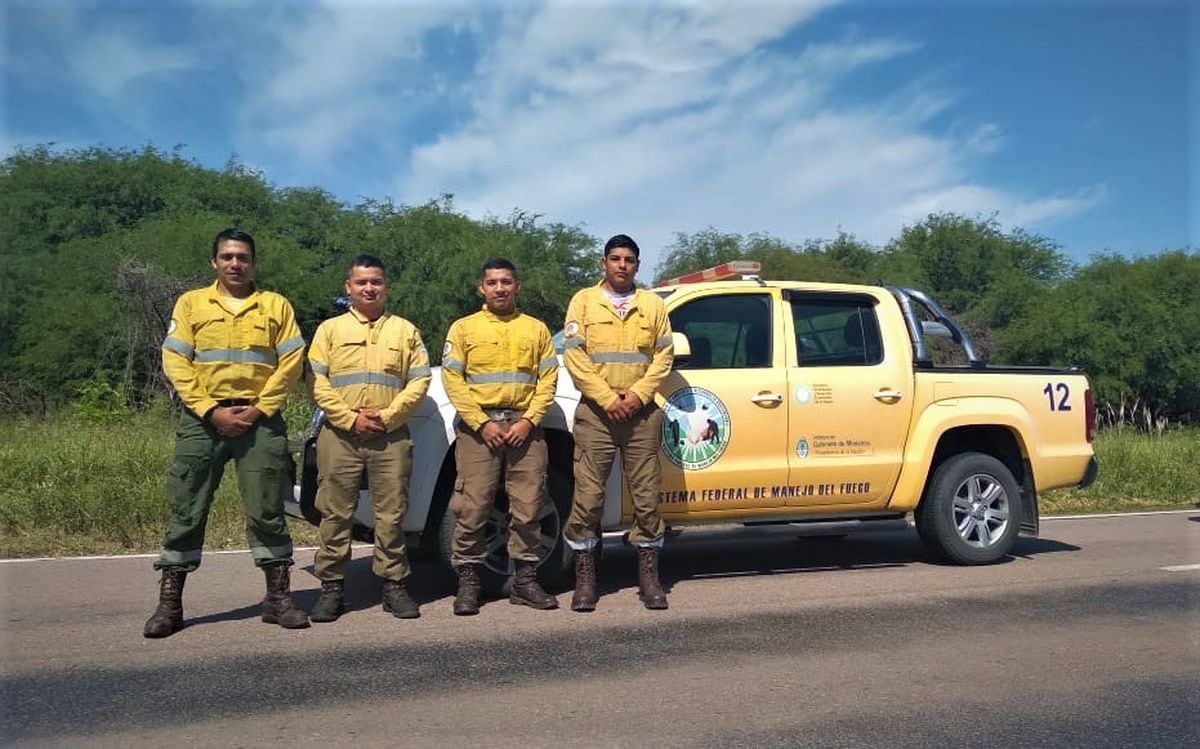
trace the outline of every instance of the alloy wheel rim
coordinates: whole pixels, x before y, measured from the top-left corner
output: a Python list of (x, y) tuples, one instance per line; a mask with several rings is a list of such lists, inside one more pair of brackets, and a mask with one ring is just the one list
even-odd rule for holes
[(997, 544), (1004, 535), (1010, 522), (1011, 510), (1010, 499), (1004, 487), (993, 475), (979, 473), (967, 477), (956, 489), (952, 505), (952, 517), (956, 530), (963, 541), (974, 548), (987, 549)]

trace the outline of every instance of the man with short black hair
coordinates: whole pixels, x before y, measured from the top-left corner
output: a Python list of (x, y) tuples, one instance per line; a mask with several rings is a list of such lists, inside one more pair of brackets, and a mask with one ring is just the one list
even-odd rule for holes
[(324, 411), (326, 423), (317, 440), (318, 491), (315, 503), (322, 516), (319, 530), (321, 543), (314, 557), (314, 572), (322, 582), (321, 594), (310, 613), (313, 622), (334, 622), (344, 611), (344, 571), (351, 554), (352, 517), (357, 506), (362, 472), (365, 468), (375, 519), (373, 572), (383, 580), (383, 610), (401, 619), (419, 618), (419, 609), (406, 590), (404, 581), (410, 574), (402, 523), (407, 506), (407, 486), (411, 471), (412, 442), (406, 423), (427, 391), (431, 377), (428, 355), (417, 328), (406, 319), (386, 312), (388, 283), (381, 259), (362, 254), (351, 261), (345, 285), (352, 309), (339, 316), (320, 323), (309, 352), (314, 402)]
[(509, 602), (539, 609), (557, 609), (557, 600), (542, 589), (536, 579), (536, 568), (542, 548), (538, 510), (548, 500), (545, 489), (548, 453), (540, 423), (555, 398), (558, 364), (549, 331), (542, 322), (519, 311), (516, 306), (520, 285), (514, 264), (501, 257), (484, 263), (478, 290), (485, 300), (482, 310), (453, 322), (443, 350), (442, 377), (448, 397), (459, 413), (455, 446), (458, 477), (449, 508), (455, 517), (452, 563), (460, 580), (453, 608), (455, 615), (473, 615), (479, 612), (481, 589), (480, 568), (486, 556), (484, 532), (502, 475), (509, 502), (509, 534), (507, 550), (516, 567)]
[(283, 512), (283, 496), (292, 490), (286, 427), (280, 413), (289, 390), (301, 375), (304, 344), (290, 303), (278, 294), (257, 289), (252, 279), (257, 257), (253, 237), (238, 229), (225, 229), (213, 239), (211, 262), (218, 278), (212, 286), (187, 292), (177, 300), (162, 348), (163, 368), (185, 407), (177, 428), (175, 449), (167, 483), (172, 515), (155, 568), (161, 571), (159, 605), (144, 627), (144, 637), (167, 637), (183, 625), (182, 594), (186, 575), (200, 566), (208, 512), (228, 460), (235, 460), (239, 487), (247, 518), (247, 535), (254, 563), (265, 571), (267, 593), (262, 603), (262, 621), (288, 628), (307, 628), (309, 620), (291, 599), (289, 573), (292, 562), (292, 543)]
[(632, 500), (635, 521), (629, 539), (637, 547), (639, 594), (646, 609), (666, 609), (668, 604), (658, 574), (658, 554), (666, 530), (657, 507), (661, 473), (658, 460), (662, 413), (653, 400), (654, 391), (669, 372), (673, 358), (672, 335), (663, 300), (654, 293), (637, 289), (634, 280), (640, 261), (640, 249), (630, 236), (618, 233), (607, 241), (601, 263), (605, 276), (598, 285), (578, 291), (569, 303), (564, 331), (564, 362), (581, 395), (572, 430), (575, 442), (575, 489), (570, 517), (563, 530), (567, 542), (576, 552), (576, 587), (571, 606), (574, 611), (593, 611), (597, 601), (596, 564), (606, 483), (618, 448)]

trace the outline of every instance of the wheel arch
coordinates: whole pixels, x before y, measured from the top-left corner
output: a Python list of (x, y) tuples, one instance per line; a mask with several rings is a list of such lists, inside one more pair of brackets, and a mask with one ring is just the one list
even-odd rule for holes
[(999, 424), (978, 424), (953, 427), (942, 433), (934, 449), (919, 501), (924, 502), (934, 473), (948, 459), (964, 453), (981, 453), (996, 458), (1011, 472), (1020, 489), (1020, 505), (1019, 528), (1021, 533), (1027, 535), (1037, 535), (1039, 528), (1039, 514), (1036, 487), (1028, 451), (1020, 432), (1011, 426)]

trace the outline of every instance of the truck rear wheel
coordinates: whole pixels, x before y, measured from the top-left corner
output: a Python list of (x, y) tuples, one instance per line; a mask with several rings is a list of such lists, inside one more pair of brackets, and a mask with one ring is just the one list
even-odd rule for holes
[(982, 453), (968, 452), (953, 456), (942, 463), (934, 472), (924, 497), (915, 514), (916, 527), (923, 542), (937, 557), (956, 564), (967, 565), (991, 564), (1009, 554), (1017, 537), (1019, 525), (1020, 489), (1010, 470), (998, 459)]
[[(568, 470), (550, 463), (547, 480), (549, 497), (543, 505), (538, 517), (541, 528), (542, 554), (538, 564), (538, 577), (543, 586), (552, 590), (565, 588), (573, 571), (574, 555), (562, 538), (562, 528), (570, 512), (573, 490), (573, 477)], [(504, 597), (508, 594), (515, 565), (506, 552), (509, 534), (507, 494), (501, 488), (497, 493), (485, 530), (486, 555), (483, 565), (482, 579), (485, 592), (492, 597)], [(451, 562), (455, 518), (453, 512), (447, 507), (439, 527), (438, 544), (441, 557), (448, 566)]]

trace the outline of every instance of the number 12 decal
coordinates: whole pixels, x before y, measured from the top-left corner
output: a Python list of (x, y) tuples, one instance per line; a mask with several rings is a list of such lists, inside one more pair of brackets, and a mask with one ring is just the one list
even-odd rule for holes
[[(1067, 384), (1061, 382), (1056, 384), (1048, 382), (1042, 393), (1048, 397), (1050, 411), (1072, 411), (1071, 407), (1068, 401), (1070, 392)], [(1055, 395), (1056, 391), (1059, 395), (1058, 401), (1056, 405)]]

